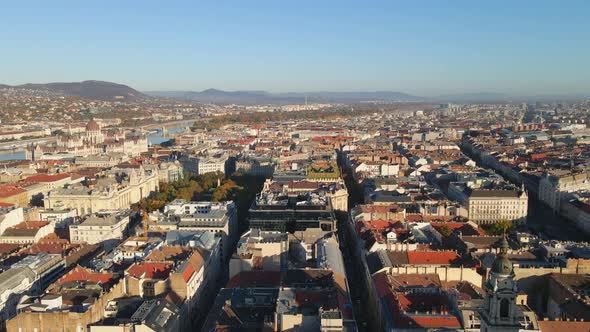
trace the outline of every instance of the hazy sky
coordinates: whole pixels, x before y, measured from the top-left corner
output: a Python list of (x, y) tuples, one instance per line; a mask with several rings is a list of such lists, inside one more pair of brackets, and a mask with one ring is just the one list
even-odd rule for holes
[(124, 83), (141, 90), (199, 90), (212, 87), (226, 90), (311, 91), (326, 90), (343, 91), (393, 90), (422, 95), (486, 91), (519, 94), (566, 93), (587, 93), (590, 89), (590, 1), (455, 1), (289, 1), (285, 0), (197, 1), (24, 1), (3, 1), (0, 5), (0, 83), (15, 84), (30, 82), (73, 81), (92, 79)]

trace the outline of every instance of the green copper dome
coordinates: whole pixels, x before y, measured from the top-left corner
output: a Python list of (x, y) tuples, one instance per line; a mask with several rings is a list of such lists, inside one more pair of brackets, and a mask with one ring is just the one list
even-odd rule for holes
[(506, 257), (509, 247), (508, 243), (505, 237), (503, 237), (500, 244), (500, 252), (497, 256), (493, 263), (491, 271), (498, 274), (510, 274), (513, 270), (512, 262)]

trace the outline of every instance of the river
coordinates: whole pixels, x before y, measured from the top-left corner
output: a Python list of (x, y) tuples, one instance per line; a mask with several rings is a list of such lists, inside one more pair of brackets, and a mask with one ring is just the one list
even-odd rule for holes
[(22, 151), (20, 152), (13, 152), (3, 151), (5, 152), (0, 152), (0, 161), (13, 160), (25, 160), (26, 158), (26, 153)]
[[(164, 143), (170, 141), (171, 139), (170, 137), (163, 137), (161, 129), (158, 129), (158, 133), (153, 135), (149, 135), (148, 138), (148, 144), (151, 145), (156, 145)], [(169, 136), (171, 136), (177, 133), (181, 133), (185, 131), (185, 127), (173, 127), (168, 129)]]
[[(26, 155), (24, 151), (18, 152), (4, 151), (0, 151), (0, 161), (13, 160), (26, 160)], [(148, 136), (148, 145), (156, 145), (164, 143), (170, 141), (171, 137), (163, 137), (161, 130), (158, 130), (158, 133)], [(177, 133), (181, 133), (185, 131), (185, 127), (173, 127), (168, 129), (169, 135), (171, 136)]]

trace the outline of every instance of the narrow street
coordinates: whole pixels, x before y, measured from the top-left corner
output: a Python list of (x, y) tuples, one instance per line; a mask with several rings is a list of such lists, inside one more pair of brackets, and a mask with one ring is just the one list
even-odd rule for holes
[(372, 331), (374, 330), (369, 328), (370, 319), (366, 310), (369, 307), (365, 304), (371, 300), (367, 297), (368, 292), (364, 289), (365, 282), (363, 279), (363, 269), (361, 265), (360, 257), (357, 257), (351, 241), (355, 239), (351, 239), (348, 230), (349, 228), (344, 224), (348, 222), (347, 220), (339, 220), (338, 233), (338, 237), (340, 244), (340, 248), (342, 252), (347, 276), (354, 313), (359, 331)]
[(529, 201), (527, 223), (527, 227), (536, 233), (538, 232), (543, 239), (551, 239), (573, 241), (587, 241), (589, 237), (579, 230), (568, 220), (561, 216), (554, 213), (551, 209), (534, 197), (529, 197)]
[(367, 283), (365, 269), (357, 251), (355, 235), (348, 219), (350, 213), (350, 209), (357, 205), (362, 203), (363, 196), (362, 189), (358, 184), (354, 183), (351, 172), (343, 164), (340, 154), (338, 157), (338, 164), (342, 171), (341, 173), (345, 181), (349, 195), (348, 208), (347, 214), (341, 213), (338, 216), (338, 237), (345, 265), (353, 308), (355, 317), (359, 331), (363, 332), (376, 331), (374, 316), (374, 312), (371, 305), (372, 301), (369, 296), (370, 293), (367, 288)]

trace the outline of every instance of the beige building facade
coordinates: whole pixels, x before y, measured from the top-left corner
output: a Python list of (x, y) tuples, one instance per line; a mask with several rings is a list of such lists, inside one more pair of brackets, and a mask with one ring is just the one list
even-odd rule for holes
[(143, 198), (149, 197), (150, 193), (158, 190), (159, 186), (157, 171), (146, 172), (141, 168), (137, 170), (131, 170), (128, 181), (118, 184), (114, 184), (107, 187), (99, 188), (92, 188), (83, 185), (73, 186), (69, 188), (57, 189), (50, 192), (44, 202), (45, 208), (54, 209), (77, 209), (80, 215), (84, 215), (89, 214), (103, 210), (111, 210), (128, 209), (130, 205), (138, 202)]

